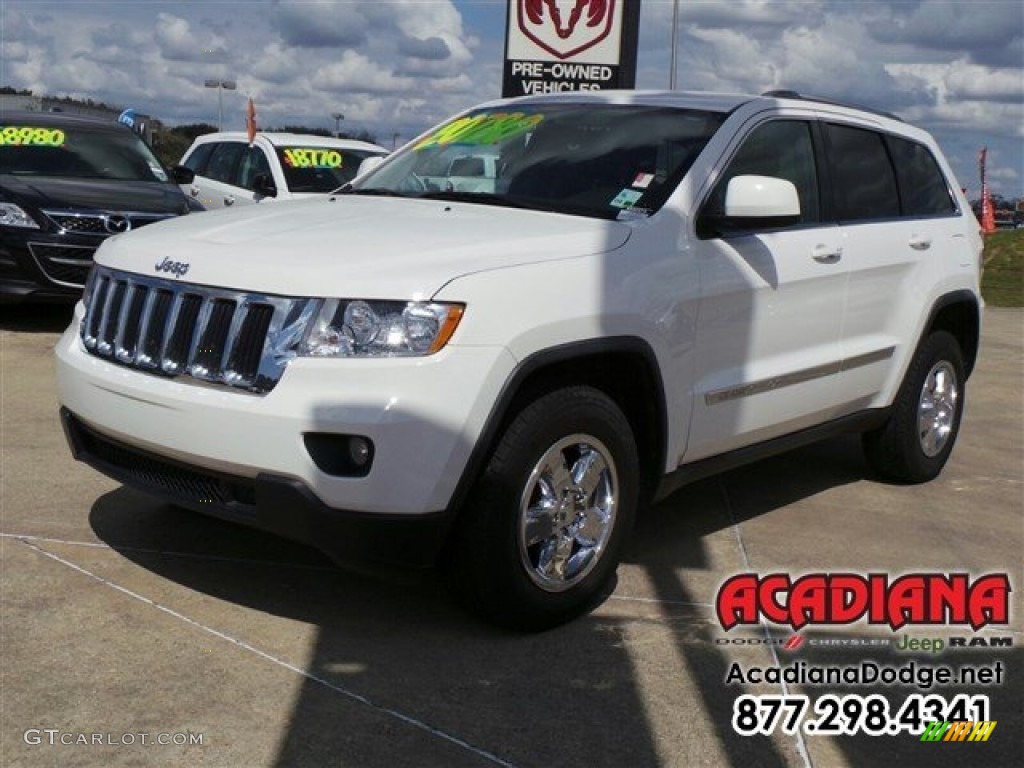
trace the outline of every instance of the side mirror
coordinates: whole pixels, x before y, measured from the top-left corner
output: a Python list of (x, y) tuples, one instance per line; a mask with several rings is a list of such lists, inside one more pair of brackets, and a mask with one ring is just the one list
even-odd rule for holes
[(173, 182), (180, 185), (189, 184), (193, 182), (196, 173), (190, 168), (183, 165), (174, 165), (169, 169), (171, 178)]
[(791, 182), (781, 178), (753, 175), (740, 175), (731, 179), (726, 188), (724, 212), (716, 206), (708, 206), (700, 215), (696, 223), (697, 235), (702, 239), (721, 237), (736, 234), (782, 228), (798, 224), (801, 218), (799, 198), (795, 185)]
[(743, 175), (732, 178), (727, 185), (725, 204), (725, 215), (727, 219), (752, 219), (756, 220), (793, 219), (789, 223), (798, 223), (800, 215), (800, 207), (798, 194), (795, 185), (788, 180), (767, 176)]
[(262, 173), (256, 175), (253, 180), (253, 190), (257, 196), (263, 197), (276, 198), (277, 194), (276, 186), (269, 174)]

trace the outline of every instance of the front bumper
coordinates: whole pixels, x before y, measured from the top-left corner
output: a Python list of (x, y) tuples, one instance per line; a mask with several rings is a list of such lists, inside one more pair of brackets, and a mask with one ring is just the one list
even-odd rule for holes
[[(364, 360), (292, 360), (274, 391), (261, 395), (147, 374), (89, 355), (78, 334), (82, 306), (56, 348), (58, 394), (76, 456), (121, 481), (170, 498), (183, 505), (307, 541), (329, 552), (337, 547), (330, 538), (373, 519), (386, 520), (384, 528), (418, 530), (411, 518), (421, 518), (425, 526), (447, 509), (494, 402), (514, 366), (514, 358), (502, 347), (450, 347), (428, 358)], [(373, 464), (363, 477), (323, 472), (311, 454), (304, 436), (311, 435), (359, 435), (373, 442)], [(123, 465), (153, 460), (165, 478), (175, 475), (168, 468), (184, 471), (179, 485), (147, 482), (144, 471), (125, 472)], [(129, 453), (120, 464), (109, 457)]]
[(340, 563), (424, 568), (433, 564), (444, 544), (455, 515), (453, 510), (415, 515), (378, 515), (331, 508), (324, 504), (301, 481), (268, 474), (260, 474), (254, 479), (213, 472), (167, 459), (107, 438), (87, 426), (65, 408), (60, 408), (61, 421), (74, 457), (112, 478), (188, 509), (259, 529), (315, 547)]
[(0, 232), (0, 302), (11, 303), (24, 300), (73, 301), (80, 296), (95, 251), (102, 240), (95, 237), (53, 234), (42, 230), (25, 230), (4, 227)]

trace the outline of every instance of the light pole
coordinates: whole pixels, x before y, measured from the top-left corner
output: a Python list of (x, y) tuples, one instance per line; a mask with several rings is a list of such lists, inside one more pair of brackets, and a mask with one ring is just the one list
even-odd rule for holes
[(218, 91), (218, 130), (223, 131), (223, 97), (222, 99), (223, 90), (236, 90), (237, 86), (236, 81), (209, 79), (204, 82), (205, 88), (216, 88)]
[(669, 87), (672, 91), (676, 90), (677, 80), (677, 60), (678, 26), (679, 0), (674, 0), (672, 20), (671, 47), (671, 55)]
[(344, 119), (344, 115), (339, 112), (331, 113), (331, 117), (335, 120), (335, 137), (340, 139), (340, 122)]
[(397, 132), (392, 133), (392, 149), (393, 151), (396, 147), (397, 141), (397, 138), (401, 135)]

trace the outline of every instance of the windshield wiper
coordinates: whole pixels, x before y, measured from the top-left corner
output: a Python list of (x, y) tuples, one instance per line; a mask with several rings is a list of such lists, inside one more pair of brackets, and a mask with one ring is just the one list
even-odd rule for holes
[(332, 194), (344, 194), (374, 196), (399, 197), (410, 197), (408, 195), (384, 188), (353, 188), (349, 186), (344, 186)]
[(443, 190), (439, 191), (429, 191), (416, 196), (421, 199), (431, 199), (447, 201), (477, 203), (481, 204), (537, 210), (545, 210), (547, 207), (527, 203), (498, 194), (485, 192), (471, 192), (452, 190)]

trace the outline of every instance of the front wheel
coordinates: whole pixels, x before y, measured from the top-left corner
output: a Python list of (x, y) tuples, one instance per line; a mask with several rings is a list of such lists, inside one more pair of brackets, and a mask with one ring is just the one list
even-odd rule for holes
[(590, 608), (610, 583), (635, 515), (638, 493), (638, 457), (631, 425), (616, 404), (599, 390), (577, 385), (541, 397), (523, 409), (505, 430), (461, 517), (450, 568), (453, 587), (473, 611), (498, 624), (517, 629), (540, 630), (566, 622)]
[(957, 436), (964, 406), (965, 376), (961, 350), (955, 338), (947, 332), (939, 331), (930, 335), (918, 349), (909, 367), (889, 419), (882, 427), (863, 436), (865, 454), (871, 467), (883, 478), (897, 482), (916, 483), (928, 481), (938, 476), (950, 455)]

